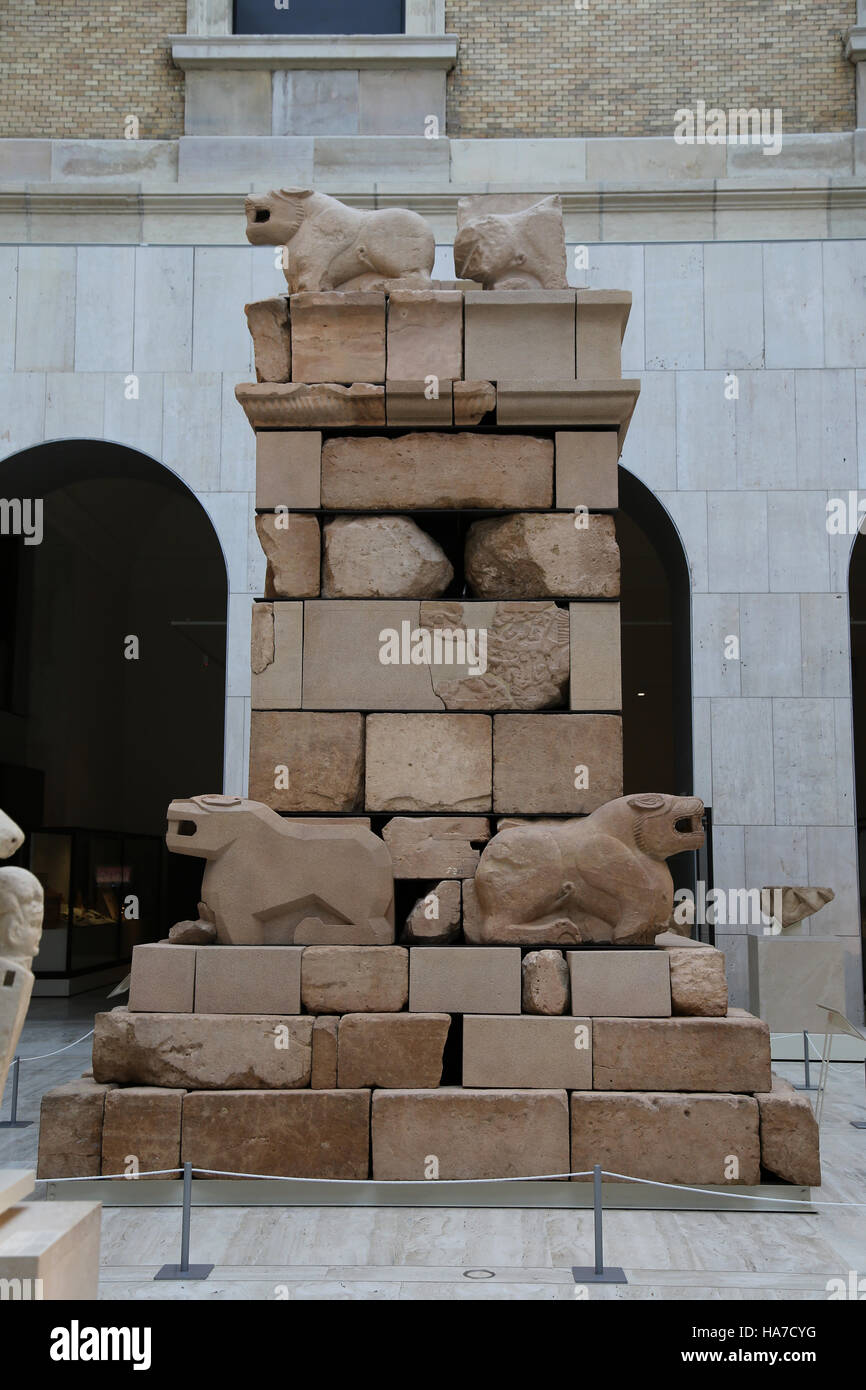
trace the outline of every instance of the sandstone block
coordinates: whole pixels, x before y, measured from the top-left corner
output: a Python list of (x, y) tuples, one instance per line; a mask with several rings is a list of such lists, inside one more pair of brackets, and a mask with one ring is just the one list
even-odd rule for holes
[(409, 1010), (413, 1013), (488, 1014), (519, 1014), (521, 999), (521, 965), (519, 948), (503, 947), (474, 948), (463, 946), (412, 946), (410, 954)]
[(322, 596), (329, 598), (436, 598), (444, 592), (454, 577), (453, 569), (440, 545), (410, 518), (396, 516), (338, 517), (325, 525), (323, 539)]
[(359, 809), (363, 798), (364, 731), (363, 715), (354, 713), (278, 712), (253, 711), (251, 717), (250, 796), (282, 812), (344, 812)]
[(477, 845), (486, 843), (490, 836), (490, 822), (482, 817), (395, 817), (386, 823), (381, 834), (391, 854), (395, 878), (462, 878), (474, 874), (480, 855)]
[(253, 605), (251, 635), (251, 700), (253, 709), (299, 709), (301, 702), (303, 636), (303, 604), (287, 601), (274, 603), (258, 602)]
[(318, 517), (297, 513), (260, 513), (255, 518), (256, 531), (267, 560), (265, 594), (267, 598), (301, 597), (318, 595), (320, 587), (320, 526)]
[(300, 969), (304, 946), (239, 946), (221, 945), (202, 952), (196, 975), (195, 1012), (205, 1014), (223, 1014), (280, 1015), (300, 1013)]
[(586, 507), (590, 510), (615, 510), (618, 506), (618, 439), (616, 430), (594, 431), (582, 431), (571, 430), (556, 432), (555, 437), (556, 506), (562, 508)]
[(621, 453), (627, 430), (640, 392), (640, 381), (636, 379), (613, 380), (605, 382), (546, 381), (542, 383), (525, 378), (520, 380), (500, 380), (497, 384), (497, 423), (501, 426), (539, 426), (601, 430), (612, 429), (617, 432), (617, 446)]
[(291, 431), (267, 430), (256, 434), (256, 508), (263, 510), (273, 510), (279, 507), (293, 509), (317, 509), (321, 502), (321, 462), (322, 440), (321, 430), (295, 430)]
[(153, 1087), (112, 1089), (106, 1094), (102, 1151), (102, 1171), (104, 1175), (123, 1174), (129, 1171), (129, 1159), (137, 1160), (137, 1172), (144, 1173), (178, 1168), (180, 1164), (181, 1115), (184, 1090)]
[(443, 707), (432, 689), (430, 668), (416, 664), (407, 661), (383, 661), (395, 634), (398, 641), (402, 628), (408, 634), (417, 629), (420, 604), (414, 600), (355, 600), (329, 599), (305, 604), (303, 699), (305, 708), (378, 710), (397, 709), (431, 710)]
[(807, 1097), (797, 1092), (789, 1082), (773, 1073), (771, 1091), (755, 1095), (760, 1115), (761, 1162), (764, 1168), (783, 1181), (811, 1186), (820, 1186), (822, 1182), (818, 1126), (812, 1106)]
[(197, 950), (196, 946), (184, 946), (171, 943), (140, 944), (133, 947), (129, 999), (129, 1011), (189, 1013), (193, 1011)]
[(770, 1091), (770, 1046), (768, 1025), (746, 1013), (733, 1010), (726, 1018), (596, 1019), (593, 1026), (593, 1082), (595, 1090), (679, 1091), (754, 1093)]
[(372, 1109), (372, 1168), (374, 1180), (419, 1180), (429, 1175), (431, 1158), (438, 1160), (438, 1177), (445, 1180), (554, 1175), (569, 1173), (568, 1105), (565, 1090), (480, 1090), (441, 1088), (433, 1090), (374, 1091)]
[(385, 394), (383, 385), (357, 382), (351, 386), (329, 383), (307, 385), (302, 383), (242, 384), (235, 387), (235, 395), (253, 429), (272, 430), (300, 429), (305, 431), (342, 426), (380, 426), (385, 424)]
[(494, 809), (501, 813), (540, 814), (579, 814), (589, 812), (622, 794), (622, 722), (618, 716), (595, 714), (497, 714), (494, 719)]
[(620, 591), (620, 564), (613, 517), (593, 514), (576, 517), (561, 513), (536, 514), (520, 513), (511, 516), (476, 522), (469, 529), (465, 547), (466, 576), (473, 593), (481, 598), (535, 599), (544, 597), (567, 598), (616, 598)]
[(573, 711), (620, 710), (622, 706), (621, 656), (621, 619), (619, 603), (584, 603), (569, 604), (570, 628), (570, 704)]
[(301, 966), (301, 996), (304, 1008), (312, 1014), (391, 1013), (405, 1009), (408, 997), (409, 953), (405, 948), (398, 946), (355, 947), (351, 946), (310, 946), (304, 953)]
[(387, 381), (423, 381), (429, 376), (436, 376), (443, 382), (458, 380), (463, 377), (463, 295), (460, 291), (412, 290), (392, 290), (389, 297), (387, 333), (388, 337)]
[(669, 1018), (671, 1014), (671, 994), (670, 969), (666, 952), (651, 950), (589, 950), (567, 952), (573, 1012), (590, 1017), (627, 1018)]
[[(489, 508), (500, 510), (523, 506), (542, 507), (551, 505), (553, 490), (553, 441), (518, 435), (447, 434), (432, 432), (408, 434), (391, 440), (375, 436), (327, 439), (322, 454), (322, 506), (366, 510), (410, 508)], [(494, 597), (509, 597), (499, 592)]]
[(385, 379), (386, 354), (385, 339), (386, 322), (384, 293), (341, 291), (293, 294), (290, 300), (292, 343), (292, 381), (306, 383), (382, 383)]
[(497, 603), (445, 601), (420, 603), (420, 626), (430, 631), (433, 647), (430, 671), (433, 693), (449, 709), (539, 709), (564, 704), (569, 667), (569, 622), (565, 612), (552, 603), (534, 602)]
[(405, 923), (402, 939), (408, 943), (428, 944), (452, 941), (459, 935), (462, 920), (461, 905), (461, 886), (459, 880), (443, 880), (416, 902)]
[(457, 428), (477, 425), (481, 423), (485, 416), (496, 410), (497, 396), (495, 384), (485, 381), (455, 381), (452, 388), (454, 419), (454, 424)]
[(540, 382), (573, 380), (575, 376), (575, 291), (566, 289), (540, 290), (507, 290), (465, 293), (465, 376), (469, 379), (520, 379)]
[(270, 1091), (236, 1090), (216, 1094), (200, 1093), (184, 1097), (182, 1159), (198, 1168), (291, 1177), (363, 1180), (369, 1176), (370, 1091), (311, 1090), (307, 1091)]
[(278, 382), (282, 383), (291, 381), (292, 366), (291, 335), (289, 325), (288, 300), (287, 296), (277, 296), (245, 305), (245, 310), (249, 331), (253, 340), (256, 377), (259, 383)]
[(345, 1090), (366, 1086), (394, 1089), (438, 1087), (441, 1081), (444, 1049), (451, 1021), (448, 1014), (364, 1014), (347, 1014), (341, 1019), (338, 1040), (338, 1087)]
[(406, 810), (456, 812), (490, 810), (491, 801), (492, 759), (490, 718), (482, 714), (435, 714), (371, 714), (366, 723), (366, 808), (370, 811)]
[(388, 426), (398, 428), (419, 428), (440, 429), (451, 426), (453, 422), (453, 390), (451, 381), (437, 381), (435, 392), (423, 381), (389, 382), (386, 388), (386, 417)]
[(93, 1049), (93, 1071), (97, 1081), (116, 1081), (125, 1085), (211, 1090), (230, 1090), (239, 1088), (288, 1089), (310, 1085), (312, 1018), (284, 1015), (133, 1014), (122, 1008), (96, 1016)]
[[(0, 1280), (4, 1289), (4, 1300), (16, 1297), (14, 1280), (22, 1282), (22, 1298), (36, 1297), (49, 1302), (95, 1302), (99, 1295), (101, 1203), (84, 1201), (76, 1193), (76, 1200), (21, 1202), (8, 1208), (0, 1221)], [(20, 1312), (15, 1320), (16, 1328), (23, 1326), (25, 1319)], [(7, 1280), (11, 1286), (7, 1294)]]
[[(756, 1185), (760, 1180), (758, 1129), (758, 1107), (754, 1098), (740, 1095), (601, 1092), (573, 1092), (571, 1098), (571, 1152), (572, 1172), (588, 1172), (597, 1163), (608, 1171), (659, 1182), (723, 1185)], [(731, 1158), (737, 1159), (736, 1177), (731, 1177)]]
[(726, 1016), (728, 1011), (728, 989), (723, 952), (712, 948), (694, 950), (688, 947), (683, 949), (669, 948), (665, 951), (669, 958), (672, 1011), (674, 1015), (691, 1016)]
[(621, 347), (632, 303), (632, 295), (628, 291), (580, 290), (576, 293), (577, 377), (583, 381), (605, 381), (621, 378)]
[(43, 1095), (40, 1110), (37, 1174), (38, 1178), (79, 1177), (96, 1177), (100, 1176), (105, 1102), (106, 1095), (115, 1087), (94, 1081), (91, 1077), (83, 1077), (52, 1089)]
[(508, 1017), (469, 1015), (463, 1020), (463, 1085), (467, 1087), (523, 1088), (532, 1089), (590, 1089), (592, 1085), (592, 1025), (588, 1020), (574, 1017), (543, 1018), (526, 1015)]
[(522, 960), (522, 1007), (524, 1013), (540, 1015), (563, 1015), (568, 1011), (570, 1000), (570, 987), (568, 967), (562, 951), (546, 949), (529, 952)]
[(314, 1019), (312, 1038), (312, 1055), (311, 1088), (315, 1090), (332, 1090), (337, 1088), (337, 1066), (339, 1017), (321, 1015)]

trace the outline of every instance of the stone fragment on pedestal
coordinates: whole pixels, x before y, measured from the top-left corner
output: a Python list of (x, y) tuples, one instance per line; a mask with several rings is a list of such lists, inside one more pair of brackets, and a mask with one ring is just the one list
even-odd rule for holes
[(617, 598), (620, 591), (620, 562), (613, 517), (593, 514), (576, 517), (561, 513), (518, 513), (512, 516), (476, 522), (470, 527), (466, 542), (466, 576), (473, 593), (480, 598), (512, 599), (565, 598)]
[(195, 1012), (206, 1014), (223, 1014), (280, 1015), (300, 1013), (300, 970), (304, 947), (279, 945), (253, 946), (220, 945), (200, 953), (197, 964), (195, 987)]
[(568, 951), (567, 958), (570, 972), (572, 1008), (574, 1013), (590, 1017), (627, 1018), (667, 1018), (671, 1016), (671, 989), (669, 960), (664, 950), (610, 950)]
[(458, 380), (463, 377), (463, 294), (459, 291), (425, 290), (392, 290), (388, 300), (387, 351), (387, 381), (423, 381), (431, 375), (443, 382)]
[(567, 289), (505, 289), (464, 293), (465, 330), (464, 357), (466, 378), (497, 381), (517, 378), (539, 382), (575, 380), (575, 291)]
[(345, 1014), (339, 1024), (337, 1086), (348, 1089), (366, 1086), (386, 1088), (437, 1088), (441, 1081), (444, 1049), (451, 1021), (446, 1013), (378, 1014)]
[(559, 508), (599, 510), (615, 510), (618, 506), (618, 440), (616, 430), (595, 431), (583, 430), (558, 431), (555, 435), (556, 503)]
[(646, 1092), (574, 1091), (571, 1096), (571, 1170), (589, 1175), (573, 1181), (591, 1181), (591, 1170), (597, 1163), (610, 1172), (657, 1182), (722, 1185), (755, 1185), (761, 1180), (757, 1104), (753, 1097), (735, 1094), (674, 1094)]
[(304, 953), (301, 965), (301, 996), (304, 1009), (313, 1014), (376, 1013), (396, 1012), (405, 1008), (408, 997), (408, 950), (399, 946), (354, 947), (350, 946), (310, 946)]
[(197, 946), (181, 945), (170, 942), (137, 945), (133, 947), (130, 981), (129, 1008), (132, 1012), (190, 1013), (195, 1009), (194, 1000)]
[(496, 410), (496, 387), (492, 382), (482, 381), (455, 381), (452, 388), (453, 402), (454, 424), (457, 428), (473, 426), (481, 423), (483, 418)]
[(413, 946), (410, 951), (409, 1010), (414, 1013), (489, 1014), (520, 1014), (521, 996), (521, 965), (519, 948), (491, 948), (476, 950), (462, 946)]
[(571, 1017), (543, 1018), (524, 1015), (508, 1017), (468, 1015), (463, 1019), (463, 1062), (462, 1079), (464, 1087), (555, 1089), (592, 1089), (592, 1023), (585, 1018)]
[(591, 812), (622, 794), (622, 720), (617, 716), (597, 714), (553, 714), (497, 714), (494, 718), (494, 773), (493, 806), (498, 813), (512, 814), (574, 815)]
[(295, 510), (319, 508), (321, 501), (321, 461), (322, 439), (321, 430), (262, 430), (256, 434), (256, 507), (261, 510), (274, 510), (279, 507)]
[(797, 1092), (789, 1082), (773, 1073), (771, 1090), (756, 1095), (760, 1116), (761, 1162), (764, 1168), (782, 1181), (819, 1187), (822, 1181), (819, 1144), (819, 1129), (811, 1103), (807, 1097)]
[(466, 601), (421, 602), (419, 620), (421, 627), (429, 630), (434, 658), (430, 668), (432, 690), (447, 709), (542, 709), (563, 704), (569, 679), (569, 622), (566, 612), (550, 602), (470, 602)]
[(459, 880), (443, 880), (417, 901), (406, 920), (402, 936), (403, 942), (423, 944), (446, 943), (455, 939), (459, 933), (461, 925), (461, 886)]
[(43, 1095), (40, 1108), (39, 1147), (37, 1174), (38, 1178), (69, 1177), (96, 1177), (100, 1176), (105, 1102), (106, 1093), (114, 1089), (113, 1085), (96, 1082), (91, 1076), (85, 1076), (52, 1089)]
[(385, 298), (383, 292), (328, 291), (292, 294), (290, 301), (292, 344), (292, 381), (310, 384), (331, 382), (349, 385), (355, 382), (383, 383), (385, 379), (386, 353), (385, 338), (386, 317)]
[(369, 1176), (370, 1131), (370, 1090), (334, 1090), (278, 1091), (235, 1090), (216, 1093), (201, 1092), (185, 1096), (183, 1111), (182, 1161), (201, 1169), (291, 1177), (363, 1180)]
[(253, 711), (251, 717), (250, 796), (278, 811), (299, 813), (320, 812), (351, 812), (363, 806), (364, 720), (360, 713), (276, 712)]
[(452, 581), (455, 572), (440, 545), (411, 518), (398, 516), (339, 517), (325, 525), (323, 535), (322, 598), (435, 598), (441, 595)]
[(728, 989), (723, 952), (710, 947), (696, 951), (689, 948), (680, 949), (667, 947), (666, 952), (669, 958), (672, 1011), (674, 1015), (691, 1016), (726, 1016), (728, 1009)]
[(786, 885), (765, 887), (761, 888), (761, 904), (764, 915), (771, 918), (776, 915), (782, 928), (787, 928), (816, 913), (836, 897), (834, 890), (827, 887), (797, 886)]
[(265, 595), (269, 599), (316, 596), (320, 589), (320, 558), (321, 554), (320, 525), (317, 517), (298, 513), (260, 513), (255, 518), (256, 531), (267, 560)]
[(383, 385), (358, 382), (349, 387), (333, 383), (310, 384), (294, 383), (239, 384), (235, 389), (236, 398), (244, 410), (252, 428), (258, 430), (282, 430), (295, 429), (308, 431), (341, 426), (379, 426), (385, 424), (385, 394)]
[(731, 1010), (726, 1018), (623, 1019), (598, 1017), (593, 1024), (593, 1083), (595, 1090), (764, 1093), (771, 1089), (770, 1044), (768, 1025), (741, 1010)]
[(113, 1089), (106, 1094), (102, 1149), (102, 1175), (144, 1174), (180, 1168), (181, 1114), (184, 1090), (148, 1086)]
[(481, 282), (485, 289), (507, 291), (549, 289), (566, 289), (568, 282), (565, 238), (561, 198), (556, 194), (534, 202), (519, 195), (478, 195), (458, 200), (457, 229), (454, 245), (455, 266), (460, 276)]
[(455, 817), (443, 816), (399, 817), (387, 821), (381, 833), (391, 854), (395, 879), (464, 878), (475, 873), (481, 851), (475, 846), (490, 839), (490, 823), (485, 817)]
[(256, 378), (259, 383), (283, 383), (291, 381), (292, 369), (292, 355), (288, 297), (276, 296), (247, 304), (245, 310), (249, 331), (253, 341)]
[(556, 1016), (565, 1014), (569, 1010), (570, 994), (569, 973), (565, 958), (561, 951), (547, 949), (529, 952), (522, 960), (522, 1011), (528, 1014)]
[(436, 713), (432, 714), (371, 714), (366, 721), (366, 809), (370, 811), (485, 811), (491, 808), (492, 750), (490, 716), (475, 714)]

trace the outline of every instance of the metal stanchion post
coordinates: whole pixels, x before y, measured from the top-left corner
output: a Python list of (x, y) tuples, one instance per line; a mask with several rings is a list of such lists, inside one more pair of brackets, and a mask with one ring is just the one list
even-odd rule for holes
[(603, 1240), (602, 1169), (600, 1165), (593, 1165), (593, 1197), (595, 1262), (594, 1267), (571, 1267), (575, 1283), (628, 1283), (627, 1278), (622, 1267), (610, 1267), (606, 1269), (604, 1265)]
[(179, 1265), (166, 1264), (154, 1276), (155, 1280), (205, 1280), (215, 1267), (211, 1264), (197, 1265), (190, 1265), (189, 1260), (191, 1215), (192, 1179), (192, 1164), (186, 1161), (183, 1171), (183, 1196), (181, 1250), (181, 1260)]
[(799, 1083), (795, 1083), (795, 1089), (809, 1091), (819, 1089), (811, 1084), (810, 1065), (810, 1045), (808, 1031), (804, 1030), (803, 1034), (804, 1046), (804, 1065), (805, 1079), (804, 1084)]
[(20, 1057), (16, 1056), (13, 1061), (11, 1070), (12, 1078), (11, 1107), (11, 1116), (9, 1121), (0, 1121), (0, 1129), (19, 1129), (30, 1127), (32, 1122), (18, 1120), (17, 1116), (19, 1081)]

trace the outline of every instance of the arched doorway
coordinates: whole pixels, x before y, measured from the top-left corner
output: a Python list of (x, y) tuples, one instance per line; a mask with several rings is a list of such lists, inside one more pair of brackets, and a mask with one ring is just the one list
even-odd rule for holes
[[(40, 876), (46, 891), (46, 928), (35, 966), (42, 992), (73, 993), (123, 972), (136, 941), (158, 939), (177, 918), (195, 913), (197, 877), (164, 847), (165, 809), (173, 796), (222, 786), (226, 642), (227, 582), (224, 557), (211, 521), (193, 494), (170, 470), (132, 449), (99, 441), (71, 440), (37, 446), (0, 462), (0, 498), (4, 499), (0, 555), (4, 602), (0, 619), (0, 804), (28, 833), (20, 858)], [(16, 519), (29, 519), (31, 535), (16, 534)]]

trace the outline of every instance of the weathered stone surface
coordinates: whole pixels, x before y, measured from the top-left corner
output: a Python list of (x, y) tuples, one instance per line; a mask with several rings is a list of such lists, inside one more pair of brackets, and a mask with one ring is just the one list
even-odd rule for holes
[(301, 704), (302, 681), (304, 604), (287, 601), (273, 603), (258, 602), (253, 605), (251, 632), (251, 700), (253, 709), (298, 709)]
[(195, 1167), (234, 1172), (293, 1177), (362, 1180), (369, 1176), (370, 1115), (370, 1091), (325, 1090), (291, 1091), (238, 1090), (186, 1095), (184, 1100), (182, 1159)]
[(461, 886), (459, 880), (442, 880), (416, 902), (405, 923), (401, 939), (408, 943), (428, 944), (453, 941), (459, 935), (462, 917), (461, 910)]
[(106, 1093), (102, 1150), (102, 1170), (103, 1175), (124, 1174), (130, 1171), (130, 1159), (135, 1158), (137, 1166), (135, 1171), (142, 1174), (178, 1168), (180, 1164), (181, 1116), (184, 1090), (153, 1087), (111, 1089)]
[(576, 517), (560, 513), (520, 514), (476, 522), (470, 527), (466, 542), (466, 576), (473, 593), (482, 598), (536, 599), (541, 597), (614, 598), (620, 594), (620, 564), (613, 517), (593, 514)]
[(42, 1096), (40, 1112), (37, 1176), (41, 1178), (72, 1177), (98, 1177), (101, 1172), (101, 1160), (105, 1098), (113, 1086), (99, 1083), (86, 1076), (51, 1089)]
[(822, 1180), (820, 1158), (819, 1129), (811, 1103), (807, 1097), (797, 1092), (789, 1082), (773, 1073), (771, 1091), (755, 1095), (760, 1114), (761, 1162), (764, 1168), (783, 1181), (812, 1186), (820, 1186)]
[(195, 1012), (207, 1014), (300, 1014), (300, 965), (304, 947), (279, 945), (253, 946), (221, 945), (202, 954), (197, 963), (195, 989)]
[(606, 381), (621, 378), (621, 347), (632, 303), (631, 292), (579, 289), (576, 294), (577, 314), (577, 377), (583, 381)]
[(491, 948), (481, 951), (461, 946), (439, 946), (430, 947), (412, 946), (410, 953), (410, 977), (409, 1008), (412, 1013), (444, 1012), (458, 1014), (520, 1014), (521, 976), (520, 953), (517, 948)]
[(477, 714), (436, 713), (432, 714), (372, 714), (366, 720), (366, 809), (370, 811), (408, 810), (453, 812), (490, 810), (491, 803), (492, 759), (490, 717)]
[(255, 384), (242, 383), (235, 387), (235, 396), (244, 410), (251, 427), (257, 430), (282, 430), (295, 429), (308, 431), (339, 426), (377, 426), (385, 424), (385, 386), (368, 383), (355, 383), (349, 387), (338, 384), (267, 383)]
[(470, 1179), (568, 1174), (569, 1165), (568, 1104), (565, 1090), (481, 1090), (441, 1088), (433, 1090), (377, 1091), (373, 1093), (372, 1118), (373, 1179), (382, 1180), (420, 1180), (430, 1176), (431, 1157), (436, 1159), (439, 1179)]
[(522, 960), (522, 1007), (524, 1013), (539, 1015), (563, 1015), (568, 1011), (570, 1004), (570, 988), (568, 968), (562, 951), (545, 949), (540, 951), (531, 951)]
[(213, 1090), (248, 1088), (286, 1089), (310, 1085), (312, 1018), (284, 1015), (135, 1014), (121, 1008), (95, 1016), (92, 1069), (97, 1082), (114, 1081), (124, 1085)]
[(619, 603), (602, 603), (583, 602), (569, 604), (570, 630), (570, 666), (569, 699), (571, 709), (577, 711), (618, 710), (622, 708), (621, 649), (621, 615)]
[(320, 1015), (314, 1019), (312, 1038), (312, 1053), (311, 1088), (317, 1090), (332, 1090), (337, 1088), (337, 1058), (339, 1017)]
[(421, 381), (410, 380), (401, 382), (391, 381), (386, 385), (386, 417), (389, 427), (407, 429), (440, 429), (451, 426), (453, 422), (453, 394), (452, 383), (448, 381), (438, 381), (435, 386)]
[(129, 1007), (131, 1012), (169, 1012), (188, 1013), (193, 1012), (197, 948), (193, 945), (184, 946), (170, 942), (137, 945), (133, 947), (129, 999)]
[(212, 922), (197, 920), (187, 920), (173, 925), (169, 930), (169, 935), (168, 939), (171, 944), (195, 946), (213, 944), (216, 940), (216, 929)]
[(622, 793), (622, 721), (618, 716), (599, 714), (496, 714), (494, 721), (494, 810), (503, 813), (540, 814), (580, 814), (596, 810)]
[(319, 593), (321, 541), (319, 517), (297, 513), (261, 513), (255, 517), (256, 531), (267, 560), (265, 594), (267, 598), (315, 596)]
[(467, 1015), (463, 1021), (463, 1086), (470, 1087), (549, 1089), (561, 1087), (568, 1089), (587, 1089), (592, 1087), (592, 1025), (588, 1020), (574, 1017), (542, 1018), (524, 1014), (516, 1017)]
[(292, 379), (297, 382), (311, 383), (332, 382), (347, 384), (355, 382), (383, 383), (385, 379), (385, 298), (382, 292), (322, 292), (293, 294), (290, 301), (292, 344)]
[(670, 983), (673, 1014), (685, 1016), (726, 1016), (728, 1008), (728, 991), (724, 956), (721, 951), (708, 947), (702, 950), (667, 948), (670, 965)]
[(503, 209), (495, 197), (480, 196), (458, 200), (458, 229), (454, 244), (455, 268), (459, 276), (481, 282), (486, 290), (566, 289), (568, 283), (564, 227), (561, 198), (555, 194), (519, 209)]
[(448, 1014), (364, 1014), (347, 1014), (341, 1019), (338, 1040), (338, 1087), (348, 1089), (365, 1086), (388, 1088), (437, 1088), (441, 1082), (444, 1048), (451, 1021)]
[(430, 376), (435, 376), (443, 382), (458, 380), (463, 376), (463, 295), (458, 291), (416, 291), (396, 290), (390, 294), (388, 304), (388, 352), (387, 381), (423, 381)]
[(787, 886), (765, 887), (761, 890), (762, 911), (768, 917), (776, 916), (783, 928), (788, 927), (818, 912), (836, 897), (832, 888), (804, 886), (800, 887)]
[[(304, 708), (322, 709), (395, 710), (427, 710), (444, 708), (433, 690), (430, 667), (411, 662), (411, 634), (417, 631), (420, 605), (418, 600), (329, 599), (305, 603), (304, 642), (303, 699)], [(399, 649), (401, 635), (405, 637), (405, 661)]]
[(736, 1009), (725, 1018), (620, 1019), (599, 1017), (593, 1024), (593, 1083), (595, 1090), (692, 1091), (755, 1093), (770, 1091), (770, 1039), (766, 1023)]
[(282, 383), (291, 381), (292, 357), (289, 323), (288, 300), (286, 296), (278, 296), (247, 304), (245, 310), (249, 331), (253, 340), (256, 377), (259, 383)]
[[(389, 854), (381, 839), (361, 825), (286, 820), (261, 803), (232, 797), (204, 796), (169, 804), (166, 843), (171, 851), (207, 860), (201, 890), (216, 925), (220, 943), (235, 946), (270, 947), (322, 943), (348, 944), (393, 941), (393, 880)], [(285, 1010), (292, 1012), (294, 956), (274, 957), (274, 968), (282, 960), (290, 975), (281, 978), (278, 988), (287, 990)], [(262, 956), (237, 957), (239, 968), (260, 969)], [(212, 981), (224, 966), (213, 960), (205, 966)]]
[(616, 430), (596, 431), (570, 430), (557, 432), (555, 436), (556, 507), (573, 509), (583, 507), (593, 510), (612, 510), (618, 507), (618, 439)]
[(321, 499), (321, 460), (322, 438), (320, 430), (265, 430), (256, 434), (256, 508), (270, 511), (279, 507), (293, 509), (319, 508)]
[(410, 518), (397, 516), (356, 517), (338, 517), (325, 525), (323, 539), (322, 595), (329, 598), (353, 597), (372, 598), (434, 598), (440, 596), (452, 581), (455, 572), (440, 545)]
[(497, 290), (465, 293), (465, 325), (464, 358), (466, 377), (470, 379), (509, 380), (519, 377), (539, 383), (575, 381), (575, 290), (531, 290)]
[[(590, 1177), (572, 1181), (591, 1181), (592, 1166), (599, 1163), (608, 1171), (658, 1182), (723, 1185), (756, 1185), (760, 1180), (757, 1100), (744, 1095), (603, 1092), (597, 1091), (574, 1091), (571, 1096), (571, 1159), (573, 1172), (590, 1172)], [(730, 1159), (737, 1159), (736, 1173)]]
[(289, 812), (345, 812), (360, 809), (363, 801), (364, 739), (364, 717), (357, 713), (253, 711), (251, 716), (250, 755), (250, 796), (278, 811)]
[[(322, 497), (324, 507), (368, 510), (407, 508), (493, 508), (498, 510), (522, 506), (549, 506), (553, 497), (553, 441), (520, 435), (447, 434), (430, 432), (410, 434), (393, 439), (374, 437), (335, 438), (325, 441), (322, 457)], [(500, 591), (494, 597), (512, 597)]]
[(301, 995), (304, 1008), (313, 1014), (392, 1013), (405, 1008), (408, 997), (409, 953), (405, 948), (397, 946), (356, 947), (336, 946), (311, 946), (304, 952), (301, 970)]
[(435, 634), (439, 631), (450, 655), (463, 632), (467, 661), (451, 665), (447, 660), (431, 665), (432, 689), (448, 709), (540, 709), (563, 704), (569, 677), (569, 622), (566, 612), (552, 603), (468, 603), (454, 601), (420, 604), (420, 625)]
[(671, 988), (669, 963), (665, 952), (649, 950), (626, 951), (618, 950), (571, 951), (567, 953), (571, 984), (572, 1009), (577, 1014), (590, 1017), (647, 1018), (671, 1016)]
[(490, 839), (490, 822), (484, 817), (395, 817), (386, 823), (381, 834), (391, 854), (395, 879), (464, 878), (475, 873), (480, 855), (479, 845)]
[(482, 381), (454, 381), (452, 390), (453, 400), (454, 426), (458, 428), (479, 425), (484, 417), (496, 409), (497, 399), (496, 387), (492, 382)]

